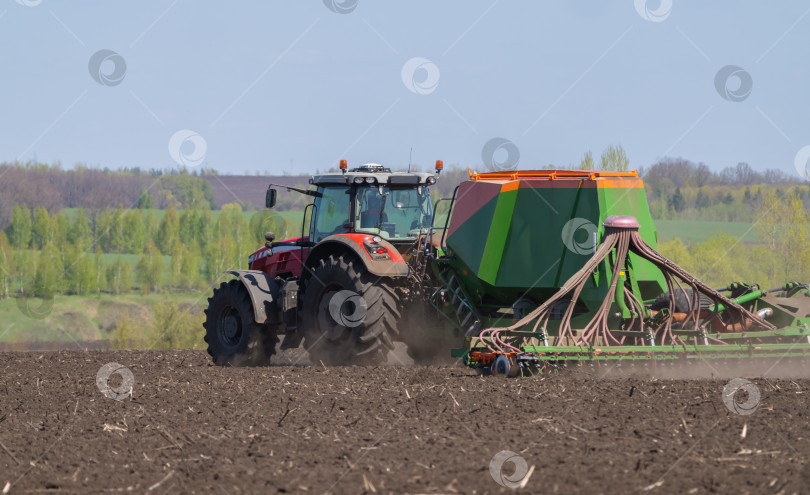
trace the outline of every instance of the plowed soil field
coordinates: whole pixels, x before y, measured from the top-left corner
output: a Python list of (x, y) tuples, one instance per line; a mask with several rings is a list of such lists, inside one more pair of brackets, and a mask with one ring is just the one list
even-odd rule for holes
[[(753, 378), (736, 400), (747, 408), (728, 407), (723, 395), (729, 377), (660, 378), (603, 367), (597, 370), (573, 367), (531, 378), (482, 377), (461, 366), (322, 367), (283, 364), (257, 368), (215, 367), (204, 352), (194, 351), (0, 352), (0, 493), (100, 493), (509, 493), (516, 491), (544, 493), (808, 493), (810, 484), (809, 380), (797, 378)], [(119, 370), (106, 378), (104, 370)]]

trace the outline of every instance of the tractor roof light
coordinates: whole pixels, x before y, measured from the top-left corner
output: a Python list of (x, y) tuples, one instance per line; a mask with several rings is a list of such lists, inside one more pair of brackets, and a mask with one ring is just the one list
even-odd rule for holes
[(345, 174), (346, 171), (348, 167), (347, 164), (347, 162), (344, 158), (343, 160), (340, 160), (339, 165), (340, 170)]
[(443, 161), (441, 160), (437, 160), (435, 164), (435, 168), (437, 175), (440, 174), (443, 169)]
[(374, 183), (376, 179), (373, 177), (367, 177), (366, 176), (365, 181), (370, 184)]
[(362, 177), (355, 177), (353, 181), (353, 182), (357, 184), (361, 184), (365, 181), (364, 180)]
[(428, 177), (427, 176), (426, 182), (431, 185), (436, 183), (436, 178), (432, 176)]

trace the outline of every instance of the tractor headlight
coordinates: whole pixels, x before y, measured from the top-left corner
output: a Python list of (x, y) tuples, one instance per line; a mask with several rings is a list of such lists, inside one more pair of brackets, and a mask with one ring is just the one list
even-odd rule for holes
[(428, 184), (432, 184), (431, 185), (436, 183), (436, 178), (431, 176), (432, 177), (428, 177), (426, 181), (427, 181)]
[(362, 177), (355, 177), (354, 179), (354, 183), (359, 184), (363, 183), (363, 181), (364, 181)]
[(365, 180), (366, 182), (370, 184), (375, 182), (375, 178), (373, 177), (367, 177)]

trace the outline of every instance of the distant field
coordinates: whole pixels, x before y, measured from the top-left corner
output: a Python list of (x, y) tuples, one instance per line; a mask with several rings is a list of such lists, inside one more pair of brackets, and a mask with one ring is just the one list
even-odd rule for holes
[[(40, 299), (18, 300), (13, 298), (0, 300), (0, 319), (3, 323), (0, 333), (0, 342), (30, 342), (34, 341), (47, 342), (91, 341), (109, 338), (109, 333), (114, 327), (116, 319), (125, 312), (138, 321), (147, 320), (150, 307), (159, 302), (172, 302), (192, 304), (201, 308), (205, 306), (210, 290), (197, 293), (165, 293), (142, 295), (136, 293), (116, 296), (108, 294), (103, 294), (92, 296), (56, 296), (51, 302)], [(24, 312), (25, 304), (30, 304), (29, 315)]]
[(706, 221), (671, 220), (656, 220), (655, 223), (658, 230), (660, 241), (668, 241), (678, 237), (685, 243), (706, 241), (710, 236), (722, 232), (739, 239), (746, 243), (752, 243), (761, 242), (756, 228), (752, 223), (740, 222)]

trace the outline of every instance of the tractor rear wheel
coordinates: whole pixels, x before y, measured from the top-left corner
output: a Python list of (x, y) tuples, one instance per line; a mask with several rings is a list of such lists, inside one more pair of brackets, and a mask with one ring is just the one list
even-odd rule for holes
[(349, 255), (330, 256), (326, 259), (321, 260), (312, 272), (305, 291), (303, 305), (303, 320), (304, 342), (314, 365), (322, 361), (325, 365), (378, 364), (384, 362), (398, 335), (397, 322), (400, 318), (399, 299), (389, 279), (375, 276), (367, 272), (361, 262)]
[(274, 353), (278, 340), (276, 328), (266, 325), (262, 325), (255, 322), (252, 303), (249, 294), (240, 281), (232, 280), (220, 285), (208, 300), (209, 305), (205, 310), (206, 319), (203, 325), (206, 331), (205, 340), (208, 344), (207, 350), (217, 365), (252, 366), (267, 364)]

